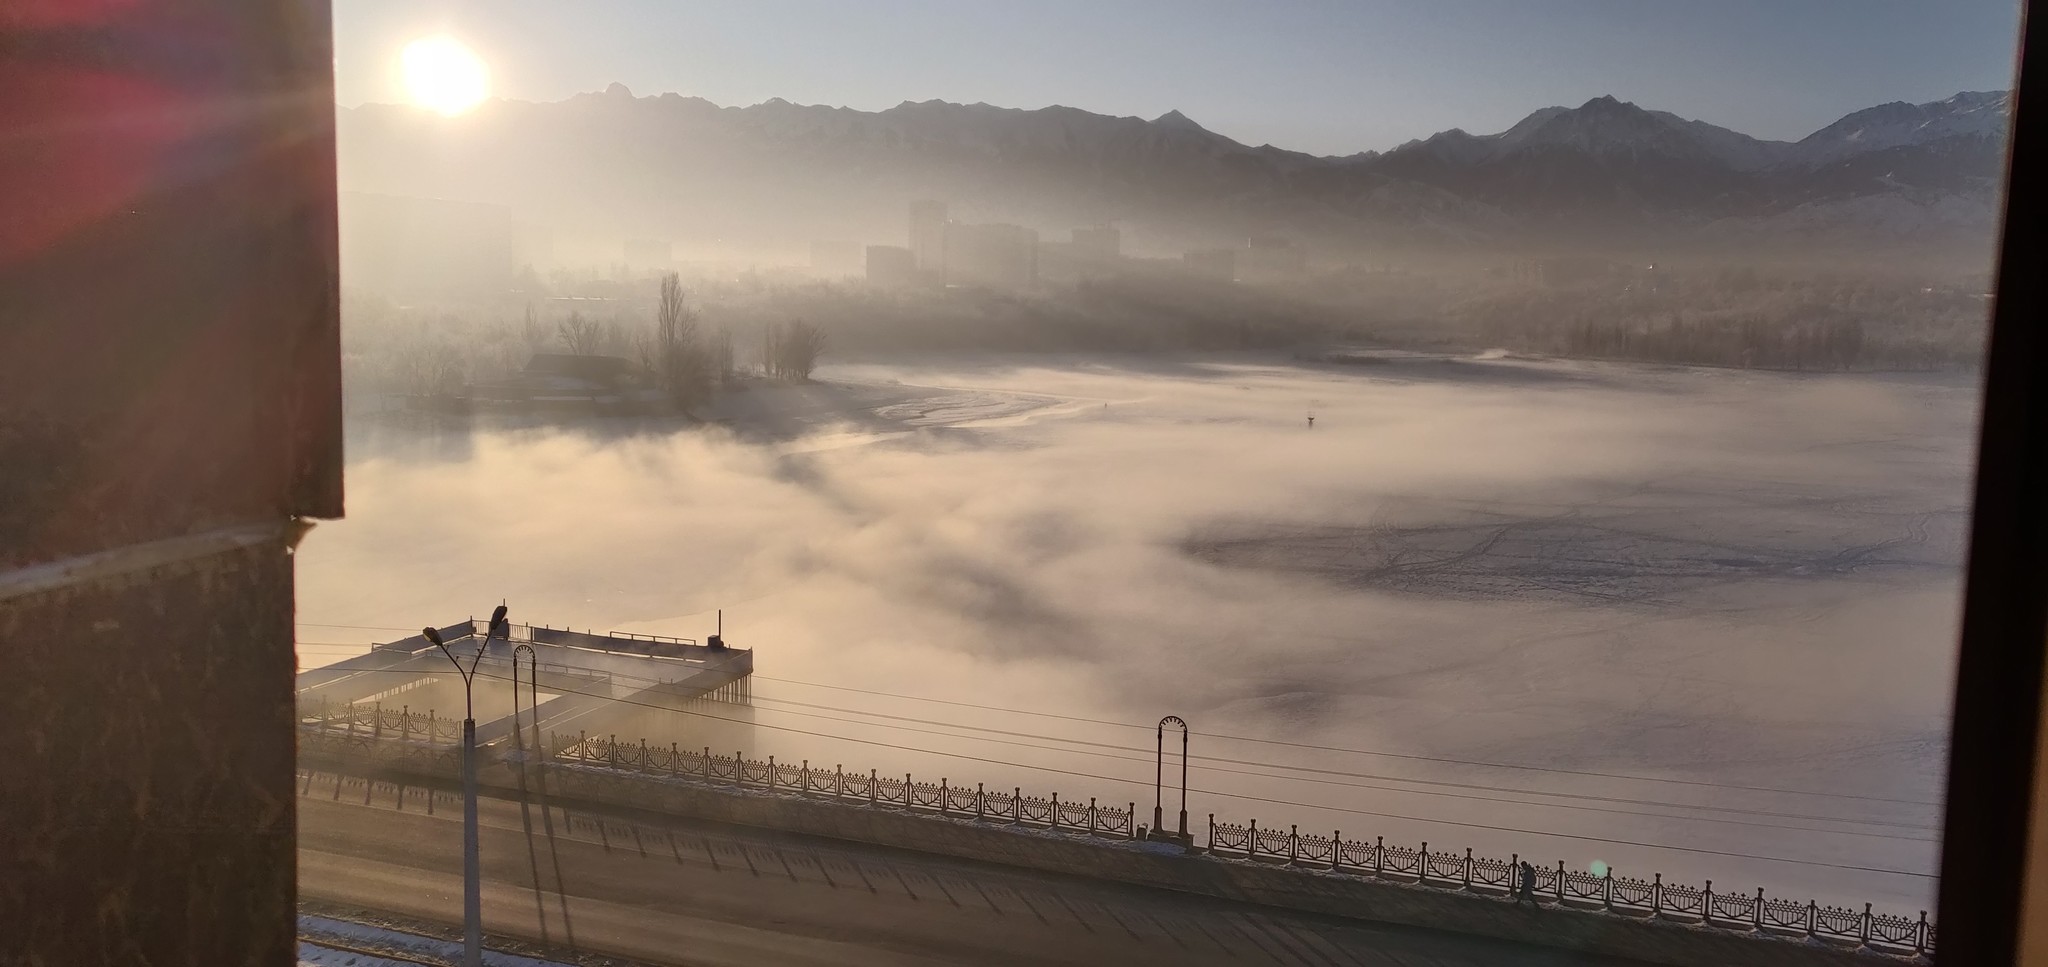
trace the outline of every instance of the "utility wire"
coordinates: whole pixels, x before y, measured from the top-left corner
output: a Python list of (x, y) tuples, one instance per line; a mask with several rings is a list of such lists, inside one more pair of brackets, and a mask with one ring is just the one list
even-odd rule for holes
[[(1189, 756), (1193, 759), (1241, 765), (1286, 769), (1345, 778), (1399, 782), (1485, 792), (1762, 817), (1884, 827), (1929, 832), (1933, 829), (1913, 824), (1723, 806), (1493, 786), (1351, 772), (1215, 757)], [(769, 700), (813, 708), (1012, 736), (1008, 739), (959, 734), (787, 709), (752, 707), (756, 710), (960, 740), (981, 741), (1058, 753), (1086, 755), (1141, 764), (1152, 759), (1114, 753), (1143, 753), (1143, 748), (1031, 734), (949, 722), (920, 719), (774, 699)], [(1204, 765), (1197, 770), (1284, 781), (1304, 782), (1404, 794), (1588, 811), (1669, 820), (1719, 823), (1764, 828), (1858, 836), (1914, 842), (1936, 842), (1927, 838), (1884, 833), (1622, 810), (1570, 803), (1538, 802), (1467, 793), (1435, 791)], [(1031, 737), (1112, 751), (1099, 752), (1019, 741)], [(365, 669), (369, 672), (418, 674), (410, 669)], [(623, 703), (629, 700), (599, 696)]]
[[(1315, 804), (1207, 789), (1189, 788), (1189, 792), (1232, 799), (1259, 802), (1417, 822), (1619, 845), (1799, 865), (1932, 879), (1934, 874), (1707, 849), (1520, 828), (1436, 818), (1425, 818), (1361, 809)], [(917, 753), (1122, 784), (1142, 785), (1143, 781), (965, 754), (927, 749), (880, 741), (723, 717), (706, 712), (577, 691), (569, 692), (616, 703), (675, 713), (694, 715), (723, 722)], [(479, 670), (478, 677), (510, 682), (510, 676), (486, 675)]]
[[(1411, 821), (1602, 843), (1827, 868), (1925, 878), (1932, 878), (1934, 874), (1804, 860), (1691, 847), (1666, 845), (1476, 823), (1417, 817), (1351, 808), (1327, 806), (1203, 789), (1192, 789), (1188, 791), (1221, 797)], [(1143, 785), (1140, 781), (961, 754), (940, 752), (895, 744), (725, 718), (687, 709), (671, 709), (664, 706), (624, 699), (610, 698), (616, 702), (667, 711), (680, 711), (734, 724), (750, 725), (907, 751), (938, 755), (978, 762), (1107, 781)]]
[[(1191, 762), (1214, 762), (1303, 772), (1348, 778), (1410, 783), (1489, 792), (1680, 809), (1699, 810), (1768, 817), (1879, 826), (1925, 831), (1934, 829), (1923, 825), (1876, 820), (1851, 819), (1835, 816), (1781, 812), (1737, 807), (1604, 796), (1592, 794), (1494, 786), (1324, 769), (1314, 767), (1201, 755), (1188, 755)], [(1042, 738), (1096, 748), (1142, 753), (1144, 749), (1069, 738), (1042, 736), (966, 724), (921, 719), (756, 696), (753, 701), (767, 701), (862, 715), (1020, 737)], [(1438, 795), (1541, 806), (1553, 804), (1416, 790), (1208, 766), (1193, 766), (1203, 770), (1293, 781), (1322, 783), (1413, 794)], [(1053, 751), (1070, 751), (1081, 754), (1100, 755), (1104, 754), (1019, 743), (1005, 743)], [(1630, 815), (1683, 819), (1692, 818), (1613, 810), (1598, 810)], [(902, 728), (881, 723), (866, 723), (827, 716), (815, 716), (832, 720), (888, 728)], [(1831, 832), (1845, 832), (1836, 830), (1817, 830), (1810, 827), (1772, 826), (1776, 828)], [(810, 714), (780, 709), (762, 709), (796, 715)], [(1911, 837), (1886, 837), (1928, 841)], [(1850, 833), (1854, 835), (1878, 835), (1882, 834)], [(958, 738), (977, 738), (972, 736), (951, 736)], [(1151, 759), (1131, 759), (1142, 763)], [(924, 732), (917, 728), (903, 731)], [(1105, 756), (1111, 758), (1129, 758), (1121, 756)], [(1741, 825), (1773, 825), (1746, 823)]]
[[(1228, 740), (1348, 754), (1375, 756), (1460, 765), (1645, 782), (1655, 782), (1772, 793), (1841, 798), (1906, 805), (1938, 807), (1939, 803), (1885, 797), (1695, 780), (1577, 770), (1329, 746), (1211, 732), (1202, 732), (1208, 737)], [(1157, 726), (994, 706), (756, 675), (761, 680), (1006, 713), (1027, 715), (1152, 732)]]
[[(1344, 754), (1372, 756), (1457, 765), (1642, 782), (1656, 782), (1701, 787), (1865, 801), (1925, 807), (1940, 807), (1940, 803), (1888, 797), (1662, 777), (1567, 769), (1310, 744), (1222, 733), (1199, 733), (1212, 738)], [(1156, 726), (934, 698), (768, 676), (753, 675), (758, 680), (898, 699), (1151, 732)], [(399, 631), (407, 630), (392, 627), (337, 625), (301, 622), (304, 626)]]

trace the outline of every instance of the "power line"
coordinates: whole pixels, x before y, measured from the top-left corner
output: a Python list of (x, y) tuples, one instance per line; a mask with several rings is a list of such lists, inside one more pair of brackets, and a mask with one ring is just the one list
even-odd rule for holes
[[(1577, 770), (1329, 746), (1219, 733), (1199, 733), (1213, 738), (1348, 754), (1375, 756), (1460, 765), (1645, 782), (1655, 782), (1772, 793), (1840, 798), (1918, 806), (1939, 807), (1939, 803), (1874, 796), (1706, 781)], [(756, 675), (761, 680), (992, 711), (1041, 717), (1147, 731), (1155, 730), (1155, 726), (971, 703)]]
[[(1680, 809), (1697, 810), (1766, 817), (1889, 827), (1931, 832), (1931, 827), (1913, 824), (1691, 803), (1648, 800), (1522, 788), (1507, 788), (1465, 783), (1323, 769), (1313, 767), (1190, 754), (1190, 761), (1204, 761), (1296, 771), (1348, 778), (1410, 783), (1489, 792)], [(1645, 817), (1720, 822), (1733, 821), (1585, 807), (1567, 807), (1559, 804), (1402, 788), (1207, 766), (1193, 766), (1198, 769), (1286, 781), (1309, 782), (1417, 795), (1434, 795), (1513, 804), (1575, 808)], [(1079, 739), (1039, 736), (965, 724), (920, 719), (769, 698), (756, 697), (756, 701), (769, 701), (925, 724), (967, 729), (1019, 737), (1045, 738), (1055, 741), (1118, 751), (1143, 753), (1143, 748), (1114, 745)], [(1775, 824), (1736, 823), (1770, 828), (1837, 833), (1926, 842), (1933, 841), (1919, 838)], [(1069, 752), (1142, 762), (1154, 761), (1148, 758), (1134, 759), (1101, 753), (1011, 742), (998, 739), (977, 739), (1050, 751)], [(825, 716), (814, 716), (830, 720), (968, 739), (977, 738)], [(812, 714), (779, 709), (763, 709), (787, 714), (806, 715)]]
[[(1683, 846), (1668, 845), (1435, 818), (1425, 818), (1361, 809), (1308, 803), (1191, 787), (1189, 792), (1232, 799), (1364, 815), (1422, 823), (1455, 826), (1645, 848), (1827, 868), (1932, 879), (1933, 874), (1796, 859)], [(880, 741), (723, 717), (698, 711), (573, 690), (569, 692), (615, 703), (674, 713), (694, 715), (722, 722), (974, 762), (1110, 782), (1142, 786), (1142, 781), (959, 753), (927, 749)], [(511, 677), (478, 673), (478, 677), (511, 682)]]
[[(1929, 831), (1927, 827), (1912, 824), (1722, 806), (1492, 786), (1334, 770), (1215, 757), (1190, 756), (1195, 759), (1269, 768), (1280, 768), (1345, 778), (1400, 782), (1486, 792), (1763, 817)], [(757, 711), (785, 714), (952, 739), (989, 742), (1063, 754), (1078, 754), (1143, 764), (1154, 760), (1112, 753), (1143, 753), (1144, 749), (1083, 740), (1034, 735), (986, 727), (869, 712), (776, 699), (767, 701), (944, 727), (964, 729), (1013, 737), (1006, 739), (957, 734), (785, 709), (756, 707)], [(1920, 842), (1936, 840), (1884, 833), (1622, 810), (1569, 803), (1542, 802), (1463, 793), (1407, 788), (1203, 765), (1192, 767), (1204, 771), (1283, 781), (1305, 782), (1394, 793), (1605, 813), (1684, 822), (1708, 822), (1744, 826)], [(1015, 739), (1045, 739), (1112, 751), (1101, 752), (1024, 742)], [(417, 674), (407, 669), (372, 669), (367, 672)], [(629, 704), (648, 705), (608, 696), (594, 696)]]
[[(1888, 797), (1698, 780), (1567, 769), (1311, 744), (1222, 733), (1201, 733), (1208, 737), (1241, 742), (1272, 745), (1316, 751), (1371, 756), (1456, 765), (1641, 782), (1657, 782), (1700, 787), (1864, 801), (1924, 807), (1940, 807), (1940, 803)], [(1005, 713), (1152, 732), (1156, 726), (1031, 710), (1019, 709), (767, 676), (756, 674), (758, 680)], [(307, 626), (399, 631), (407, 629), (372, 626), (339, 625), (299, 622)], [(1216, 759), (1220, 761), (1241, 763), (1245, 760)], [(1900, 825), (1924, 830), (1930, 827)]]
[[(1934, 874), (1804, 860), (1699, 848), (1657, 844), (1440, 819), (1429, 819), (1367, 810), (1328, 806), (1202, 789), (1192, 789), (1188, 791), (1229, 798), (1411, 821), (1602, 843), (1827, 868), (1925, 878), (1932, 878)], [(725, 718), (707, 713), (603, 696), (594, 696), (616, 702), (667, 711), (679, 711), (733, 724), (749, 725), (906, 751), (937, 755), (978, 762), (1114, 782), (1142, 785), (1142, 781), (992, 759), (984, 757), (922, 749), (895, 744)]]

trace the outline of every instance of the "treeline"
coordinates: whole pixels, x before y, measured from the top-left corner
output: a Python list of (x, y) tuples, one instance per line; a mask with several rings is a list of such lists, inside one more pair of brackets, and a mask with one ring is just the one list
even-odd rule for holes
[(1671, 318), (1658, 325), (1583, 322), (1567, 333), (1563, 352), (1578, 357), (1629, 359), (1731, 367), (1806, 370), (1847, 370), (1866, 362), (1864, 326), (1858, 319), (1836, 319), (1775, 324), (1755, 314), (1735, 320)]
[(809, 320), (822, 332), (828, 332), (834, 351), (868, 355), (902, 352), (1166, 352), (1277, 348), (1340, 337), (1350, 323), (1348, 312), (1304, 302), (1274, 290), (1197, 280), (1169, 280), (1135, 277), (1092, 281), (1065, 288), (1023, 292), (970, 289), (887, 289), (856, 283), (815, 282), (726, 292), (713, 311), (737, 332), (766, 333), (792, 319)]
[(1241, 284), (1168, 274), (1132, 274), (1022, 292), (967, 288), (911, 289), (748, 275), (648, 278), (620, 284), (614, 296), (459, 309), (403, 309), (360, 294), (345, 301), (344, 347), (351, 390), (406, 394), (446, 393), (470, 381), (503, 378), (539, 351), (618, 355), (641, 363), (687, 409), (749, 370), (774, 379), (808, 380), (825, 351), (873, 357), (904, 353), (1048, 352), (1184, 352), (1286, 349), (1337, 342), (1448, 350), (1506, 349), (1566, 356), (1793, 370), (1974, 368), (1982, 357), (1989, 307), (1982, 280), (1941, 281), (1887, 276), (1662, 270), (1562, 287), (1484, 273), (1331, 271), (1283, 287)]
[(1981, 364), (1990, 305), (1983, 293), (1963, 287), (1892, 283), (1881, 279), (1846, 280), (1835, 278), (1747, 286), (1716, 275), (1615, 288), (1584, 287), (1568, 289), (1518, 288), (1464, 300), (1444, 308), (1445, 329), (1463, 334), (1469, 344), (1569, 356), (1732, 367), (1798, 370), (1913, 370), (1968, 369)]

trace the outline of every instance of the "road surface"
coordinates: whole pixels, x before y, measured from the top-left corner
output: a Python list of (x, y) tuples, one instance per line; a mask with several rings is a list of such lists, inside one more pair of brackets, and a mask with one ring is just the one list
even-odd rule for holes
[[(1081, 878), (1063, 877), (909, 852), (668, 818), (615, 816), (487, 798), (480, 804), (485, 932), (688, 967), (993, 965), (1114, 964), (1255, 965), (1262, 967), (1628, 967), (1625, 962), (1452, 934), (1351, 922)], [(461, 923), (460, 795), (314, 772), (300, 778), (299, 890), (302, 897), (425, 921)]]

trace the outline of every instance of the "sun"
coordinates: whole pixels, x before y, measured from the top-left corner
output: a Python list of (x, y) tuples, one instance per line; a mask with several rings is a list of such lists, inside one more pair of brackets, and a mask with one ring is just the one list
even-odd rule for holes
[(484, 62), (461, 42), (446, 36), (434, 36), (411, 41), (401, 54), (404, 81), (408, 94), (416, 104), (449, 116), (462, 114), (479, 104), (489, 92), (489, 75)]

